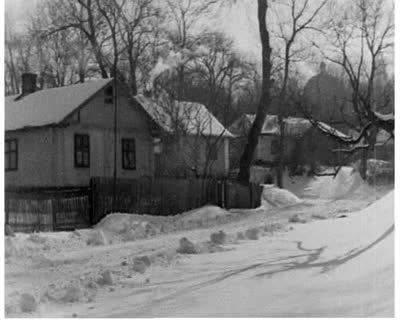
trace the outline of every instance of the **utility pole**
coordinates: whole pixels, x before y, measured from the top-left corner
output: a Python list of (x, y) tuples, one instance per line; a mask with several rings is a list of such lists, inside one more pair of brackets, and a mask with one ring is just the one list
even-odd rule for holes
[(116, 75), (114, 72), (113, 87), (113, 96), (114, 118), (114, 158), (113, 179), (113, 190), (112, 209), (114, 213), (116, 210), (116, 197), (117, 175), (117, 132), (118, 134), (117, 125), (118, 125), (117, 118), (117, 84)]

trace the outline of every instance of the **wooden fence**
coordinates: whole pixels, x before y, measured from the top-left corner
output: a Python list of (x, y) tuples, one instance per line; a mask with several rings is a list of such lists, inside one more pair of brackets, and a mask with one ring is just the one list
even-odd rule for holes
[(172, 215), (184, 212), (207, 204), (216, 205), (227, 208), (254, 208), (260, 204), (261, 187), (254, 184), (242, 185), (236, 182), (223, 179), (190, 179), (168, 178), (164, 177), (160, 178), (152, 179), (148, 177), (143, 177), (137, 180), (127, 179), (118, 179), (116, 186), (116, 197), (114, 207), (113, 206), (113, 179), (107, 178), (92, 178), (91, 185), (93, 204), (93, 223), (97, 223), (107, 214), (111, 212), (119, 212), (158, 215)]
[(90, 226), (91, 205), (89, 188), (59, 189), (40, 189), (37, 188), (33, 189), (22, 189), (6, 190), (5, 195), (5, 223), (10, 225), (14, 231), (23, 232), (46, 231), (50, 231), (73, 230), (79, 228), (84, 228)]
[(111, 212), (119, 212), (158, 215), (172, 215), (184, 212), (207, 204), (216, 205), (227, 208), (254, 208), (260, 204), (261, 187), (253, 184), (242, 185), (234, 181), (222, 179), (188, 179), (168, 178), (164, 177), (155, 179), (148, 177), (142, 177), (138, 179), (118, 179), (116, 184), (115, 203), (113, 203), (114, 189), (114, 182), (112, 178), (91, 178), (90, 187), (81, 188), (24, 189), (6, 190), (5, 197), (6, 224), (10, 225), (14, 230), (24, 232), (70, 230), (88, 227), (98, 222), (106, 215)]

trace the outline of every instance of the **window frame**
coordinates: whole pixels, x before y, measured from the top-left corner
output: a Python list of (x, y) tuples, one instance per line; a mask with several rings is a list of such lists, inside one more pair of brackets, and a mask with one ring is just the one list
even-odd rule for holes
[[(18, 169), (18, 164), (19, 160), (18, 153), (18, 139), (16, 138), (12, 138), (10, 139), (5, 139), (5, 144), (4, 148), (5, 154), (4, 153), (5, 159), (5, 165), (6, 163), (6, 158), (8, 158), (8, 167), (5, 166), (5, 170), (6, 172), (11, 171), (17, 171)], [(16, 166), (11, 166), (11, 154), (15, 154), (15, 161), (14, 165)], [(11, 150), (11, 143), (14, 142), (15, 144), (15, 149), (13, 150)], [(7, 148), (7, 144), (9, 144), (8, 146)]]
[(114, 88), (111, 84), (110, 86), (104, 89), (104, 100), (105, 104), (113, 104), (114, 102)]
[[(136, 142), (135, 138), (121, 138), (121, 145), (122, 165), (122, 169), (125, 170), (136, 170), (137, 166), (136, 147)], [(130, 163), (126, 163), (125, 159), (126, 159), (125, 155), (127, 154), (127, 159), (129, 159), (129, 154), (133, 152), (133, 165)], [(132, 146), (132, 142), (133, 144), (133, 148), (131, 148)]]
[[(89, 134), (74, 134), (74, 164), (75, 168), (90, 168), (90, 138)], [(81, 139), (79, 146), (78, 144), (78, 140), (86, 137), (87, 141), (87, 145), (86, 146), (84, 142), (83, 144)], [(82, 156), (81, 161), (78, 161), (78, 152), (82, 152)], [(87, 163), (85, 163), (83, 155), (85, 153), (87, 153)]]

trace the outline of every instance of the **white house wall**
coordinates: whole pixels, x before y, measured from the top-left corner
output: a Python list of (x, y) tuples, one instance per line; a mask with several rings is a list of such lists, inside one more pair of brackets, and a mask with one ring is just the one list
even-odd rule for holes
[(26, 131), (6, 132), (5, 139), (18, 139), (18, 169), (14, 171), (5, 171), (5, 186), (51, 186), (57, 174), (54, 161), (54, 129), (50, 128), (43, 128)]
[[(88, 186), (91, 177), (112, 177), (114, 165), (114, 110), (113, 104), (104, 104), (104, 93), (102, 90), (77, 113), (70, 116), (65, 127), (45, 128), (11, 132), (6, 132), (6, 138), (18, 138), (18, 171), (6, 171), (5, 176), (6, 186)], [(118, 102), (118, 126), (117, 149), (117, 177), (124, 178), (137, 178), (144, 175), (153, 175), (153, 142), (147, 127), (147, 119), (143, 111), (138, 108), (128, 104), (128, 99), (119, 97)], [(90, 138), (90, 168), (76, 168), (74, 161), (74, 134), (88, 134)], [(121, 138), (134, 138), (136, 146), (136, 170), (122, 170), (122, 147)]]

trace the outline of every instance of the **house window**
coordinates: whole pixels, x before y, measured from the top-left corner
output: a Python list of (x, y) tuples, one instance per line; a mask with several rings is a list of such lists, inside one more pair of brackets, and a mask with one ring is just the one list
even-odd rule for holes
[(18, 168), (18, 143), (17, 139), (8, 139), (6, 140), (5, 141), (5, 169), (6, 171), (10, 171), (17, 170)]
[(133, 139), (122, 139), (122, 165), (123, 169), (130, 170), (135, 170), (136, 168), (136, 155), (135, 140)]
[(279, 141), (277, 140), (272, 140), (271, 143), (271, 147), (270, 149), (271, 155), (277, 155), (279, 150)]
[(209, 160), (216, 161), (214, 160), (218, 160), (218, 149), (216, 144), (212, 144), (211, 146), (210, 144), (209, 155)]
[(77, 134), (75, 134), (74, 149), (75, 147), (75, 167), (85, 168), (89, 168), (90, 166), (90, 150), (89, 135)]

